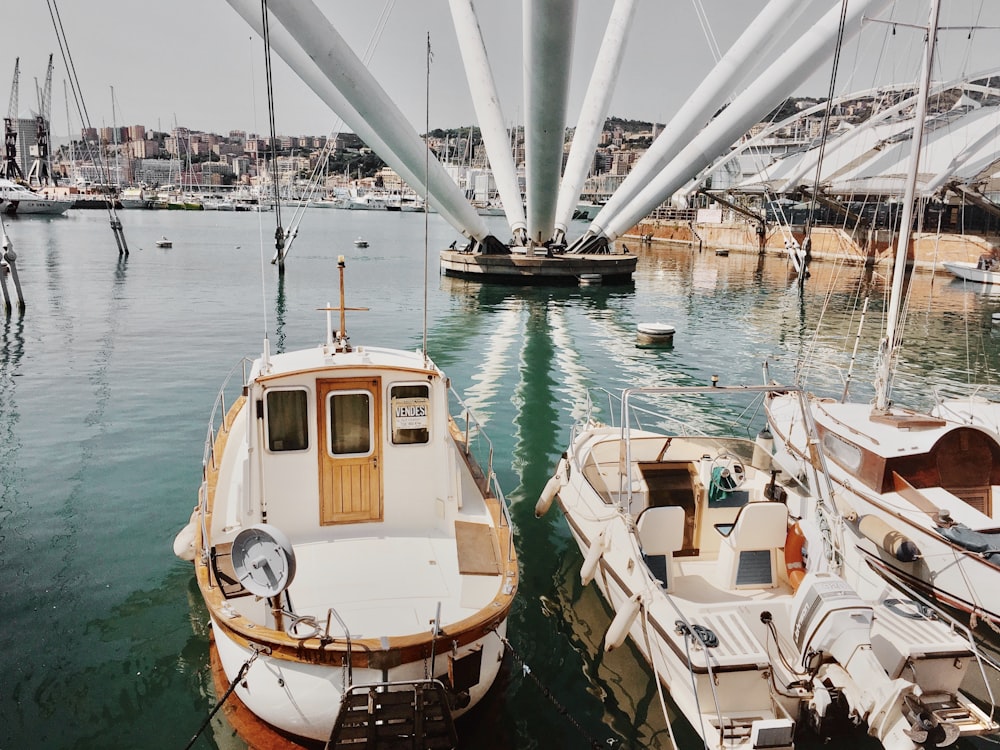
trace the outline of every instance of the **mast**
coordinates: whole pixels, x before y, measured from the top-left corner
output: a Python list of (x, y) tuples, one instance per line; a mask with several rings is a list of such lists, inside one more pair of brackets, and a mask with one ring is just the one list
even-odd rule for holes
[(918, 91), (909, 165), (902, 209), (900, 229), (893, 266), (892, 284), (886, 334), (880, 343), (878, 365), (875, 382), (876, 398), (874, 408), (875, 413), (885, 413), (889, 411), (892, 373), (902, 334), (902, 322), (901, 315), (903, 291), (906, 274), (906, 264), (911, 230), (913, 209), (916, 198), (916, 184), (926, 116), (931, 74), (938, 24), (939, 0), (931, 0), (923, 61), (923, 68)]

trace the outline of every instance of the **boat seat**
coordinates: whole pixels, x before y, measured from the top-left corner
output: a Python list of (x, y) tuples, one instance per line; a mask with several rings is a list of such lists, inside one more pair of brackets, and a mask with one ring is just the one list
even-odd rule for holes
[(637, 530), (640, 544), (646, 563), (654, 577), (659, 580), (666, 590), (670, 590), (672, 582), (671, 561), (673, 553), (683, 547), (685, 524), (685, 512), (682, 506), (661, 506), (646, 508), (637, 518)]
[(719, 555), (719, 571), (721, 587), (731, 589), (758, 588), (773, 588), (778, 585), (777, 568), (777, 550), (784, 546), (787, 531), (788, 515), (786, 506), (782, 503), (768, 501), (749, 503), (741, 508), (733, 524), (719, 524), (715, 527), (723, 535)]

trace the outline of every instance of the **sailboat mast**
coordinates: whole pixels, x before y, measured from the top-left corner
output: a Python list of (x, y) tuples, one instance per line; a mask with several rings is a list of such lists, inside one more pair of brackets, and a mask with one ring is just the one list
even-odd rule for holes
[(931, 0), (923, 61), (923, 68), (919, 86), (911, 145), (911, 152), (900, 222), (900, 229), (893, 267), (892, 284), (886, 332), (879, 349), (879, 363), (875, 383), (876, 396), (875, 411), (883, 413), (889, 411), (892, 373), (901, 337), (902, 322), (901, 317), (903, 292), (914, 205), (916, 200), (916, 186), (929, 94), (930, 82), (938, 24), (939, 0)]

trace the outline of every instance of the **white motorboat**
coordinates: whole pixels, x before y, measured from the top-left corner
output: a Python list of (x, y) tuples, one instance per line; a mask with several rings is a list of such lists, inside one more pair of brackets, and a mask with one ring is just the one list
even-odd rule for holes
[[(825, 504), (799, 481), (773, 467), (767, 441), (732, 435), (705, 436), (693, 431), (630, 428), (639, 415), (645, 423), (678, 424), (696, 399), (711, 399), (709, 410), (721, 423), (732, 410), (715, 406), (719, 400), (780, 393), (806, 407), (802, 392), (794, 387), (763, 387), (655, 388), (625, 390), (621, 396), (621, 427), (605, 426), (588, 415), (573, 431), (568, 449), (538, 502), (535, 515), (542, 515), (555, 498), (584, 557), (580, 574), (583, 582), (595, 581), (614, 613), (605, 635), (605, 650), (617, 647), (628, 637), (709, 750), (743, 748), (791, 748), (797, 731), (809, 729), (822, 738), (861, 727), (891, 750), (950, 744), (960, 737), (998, 731), (996, 722), (960, 692), (960, 685), (976, 655), (971, 638), (959, 636), (912, 601), (885, 587), (883, 595), (864, 599), (840, 576), (828, 527), (836, 518), (818, 511)], [(809, 487), (829, 487), (819, 470), (807, 465), (804, 477)], [(651, 414), (652, 402), (662, 411)]]
[(155, 242), (156, 247), (161, 248), (172, 248), (172, 241), (165, 236), (163, 236)]
[(958, 279), (989, 285), (1000, 285), (1000, 266), (991, 257), (987, 256), (982, 258), (976, 263), (960, 261), (946, 261), (942, 263), (945, 269)]
[(354, 242), (355, 247), (361, 248), (365, 248), (369, 247), (369, 242), (362, 237), (359, 236)]
[[(504, 655), (507, 618), (519, 582), (509, 512), (488, 460), (493, 454), (480, 428), (459, 403), (451, 417), (448, 379), (424, 353), (350, 344), (345, 329), (341, 257), (341, 307), (327, 309), (326, 341), (310, 349), (263, 356), (234, 369), (239, 381), (220, 392), (210, 423), (198, 502), (188, 525), (175, 539), (175, 553), (194, 561), (197, 582), (211, 617), (212, 632), (226, 680), (262, 727), (331, 743), (353, 732), (412, 737), (416, 747), (453, 746), (453, 719), (477, 704), (492, 685)], [(340, 329), (332, 330), (330, 310), (340, 309)], [(446, 744), (415, 744), (442, 736)]]
[(45, 196), (35, 192), (20, 184), (8, 179), (0, 179), (0, 205), (4, 214), (21, 216), (26, 215), (61, 215), (74, 205), (73, 199)]

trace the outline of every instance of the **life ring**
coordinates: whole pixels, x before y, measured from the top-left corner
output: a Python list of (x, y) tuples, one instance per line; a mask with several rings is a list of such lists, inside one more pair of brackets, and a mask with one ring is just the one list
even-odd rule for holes
[(786, 573), (793, 592), (797, 590), (806, 575), (804, 560), (804, 548), (806, 544), (806, 539), (798, 523), (794, 523), (787, 531), (784, 547), (784, 554)]

